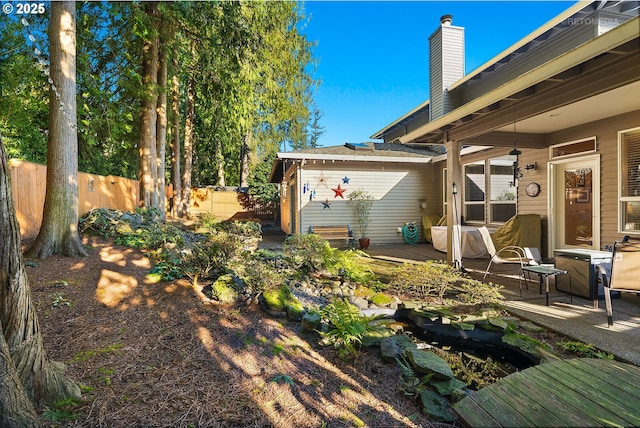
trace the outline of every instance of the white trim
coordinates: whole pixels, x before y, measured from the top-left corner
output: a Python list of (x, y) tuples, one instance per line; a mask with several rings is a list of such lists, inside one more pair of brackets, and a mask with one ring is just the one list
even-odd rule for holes
[[(586, 154), (591, 154), (597, 152), (597, 136), (591, 136), (563, 143), (553, 145), (549, 146), (549, 159), (555, 160), (579, 156), (582, 156)], [(556, 148), (566, 146), (583, 142), (589, 141), (593, 139), (594, 146), (593, 150), (590, 150), (582, 152), (575, 153), (567, 155), (557, 156), (553, 156), (553, 150)]]
[(592, 194), (592, 206), (593, 210), (592, 223), (592, 236), (593, 238), (592, 247), (599, 250), (601, 242), (601, 228), (600, 224), (602, 219), (600, 202), (601, 184), (600, 168), (601, 170), (600, 153), (591, 154), (591, 155), (561, 159), (552, 160), (548, 162), (547, 174), (548, 192), (547, 196), (548, 218), (548, 254), (552, 255), (555, 248), (557, 214), (556, 211), (554, 201), (557, 191), (556, 186), (557, 184), (554, 179), (556, 166), (567, 164), (567, 163), (590, 162), (595, 164), (592, 181), (593, 185)]
[(280, 152), (276, 155), (280, 159), (304, 160), (343, 161), (381, 162), (392, 163), (419, 163), (424, 164), (432, 162), (433, 158), (422, 155), (417, 155), (422, 157), (396, 156), (347, 155), (327, 154), (297, 153), (290, 152)]
[(622, 197), (622, 175), (621, 173), (623, 169), (622, 142), (622, 136), (627, 133), (640, 131), (640, 127), (636, 127), (618, 131), (617, 136), (617, 152), (618, 162), (617, 185), (617, 209), (618, 213), (617, 218), (617, 232), (623, 234), (636, 235), (640, 234), (640, 231), (632, 230), (634, 231), (624, 230), (623, 225), (623, 202), (636, 202), (640, 201), (640, 197)]

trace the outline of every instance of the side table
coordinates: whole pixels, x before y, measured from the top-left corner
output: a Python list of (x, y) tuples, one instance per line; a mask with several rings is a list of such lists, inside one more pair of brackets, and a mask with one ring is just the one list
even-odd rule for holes
[(521, 267), (524, 272), (534, 273), (539, 275), (540, 281), (540, 293), (542, 292), (542, 288), (543, 276), (546, 284), (546, 305), (549, 306), (549, 276), (553, 276), (555, 278), (556, 275), (562, 275), (569, 274), (569, 287), (570, 301), (572, 305), (572, 295), (571, 280), (571, 276), (567, 270), (559, 269), (550, 265), (529, 265)]

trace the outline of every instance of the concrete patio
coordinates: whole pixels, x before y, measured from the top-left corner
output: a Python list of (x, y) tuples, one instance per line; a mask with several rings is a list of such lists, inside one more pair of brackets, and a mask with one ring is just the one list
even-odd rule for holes
[[(497, 265), (488, 281), (505, 286), (502, 291), (509, 311), (515, 315), (577, 340), (592, 344), (603, 351), (613, 354), (619, 359), (640, 366), (640, 297), (633, 294), (623, 293), (621, 298), (612, 299), (614, 325), (608, 328), (604, 308), (604, 300), (600, 300), (598, 309), (594, 309), (591, 300), (575, 296), (571, 305), (568, 293), (557, 292), (552, 278), (550, 282), (549, 305), (546, 307), (544, 289), (541, 295), (536, 277), (527, 290), (523, 284), (522, 296), (520, 297), (518, 275), (513, 266), (503, 266)], [(403, 244), (372, 246), (366, 251), (372, 257), (399, 262), (422, 262), (428, 260), (446, 260), (446, 254), (435, 250), (430, 244), (420, 243), (416, 245)], [(473, 278), (481, 280), (489, 259), (463, 259), (463, 267)], [(259, 247), (275, 249), (280, 248), (284, 235), (266, 235)]]

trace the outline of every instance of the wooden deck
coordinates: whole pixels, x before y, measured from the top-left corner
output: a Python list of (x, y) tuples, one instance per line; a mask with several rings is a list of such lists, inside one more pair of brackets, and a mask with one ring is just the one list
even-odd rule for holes
[(640, 426), (640, 367), (613, 361), (594, 359), (574, 359), (542, 364), (511, 375), (470, 395), (454, 405), (453, 409), (464, 425), (472, 427), (567, 427)]

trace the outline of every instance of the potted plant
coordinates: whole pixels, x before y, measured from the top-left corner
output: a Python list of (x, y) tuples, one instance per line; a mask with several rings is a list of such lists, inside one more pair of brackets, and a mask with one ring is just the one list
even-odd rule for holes
[(352, 201), (360, 231), (359, 245), (361, 249), (367, 249), (370, 243), (370, 239), (367, 237), (367, 233), (370, 221), (370, 214), (374, 199), (373, 195), (362, 189), (353, 190), (349, 195), (349, 199)]

